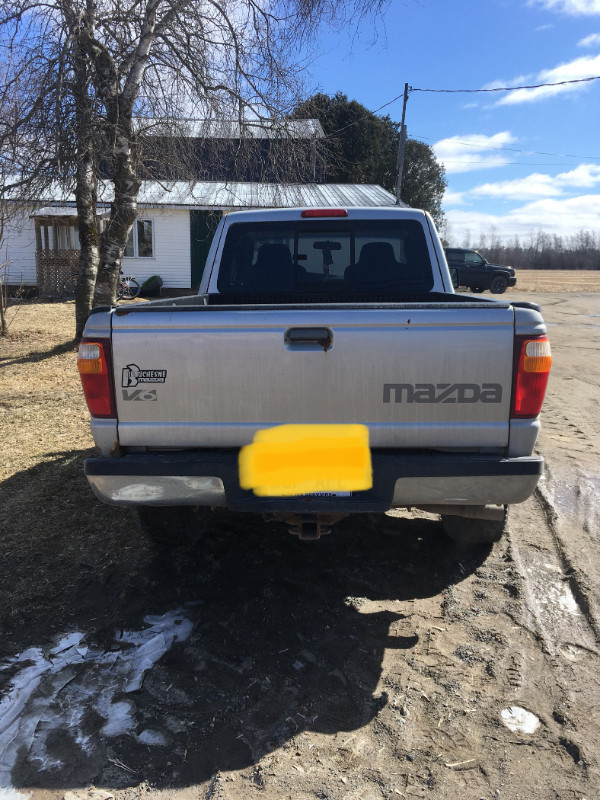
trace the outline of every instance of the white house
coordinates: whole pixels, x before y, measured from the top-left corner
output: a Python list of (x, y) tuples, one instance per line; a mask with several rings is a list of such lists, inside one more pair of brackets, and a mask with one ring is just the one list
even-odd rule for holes
[[(135, 277), (140, 284), (153, 275), (160, 275), (165, 288), (193, 288), (199, 283), (214, 230), (221, 216), (232, 211), (257, 208), (390, 206), (395, 204), (395, 197), (378, 185), (330, 184), (323, 183), (294, 184), (176, 181), (168, 183), (147, 181), (143, 183), (138, 200), (138, 213), (123, 260), (123, 273)], [(54, 202), (44, 201), (7, 225), (0, 248), (0, 265), (5, 265), (2, 274), (3, 280), (12, 285), (39, 286), (41, 293), (59, 295), (66, 279), (77, 270), (79, 245), (74, 197), (64, 197)], [(107, 216), (110, 198), (106, 190), (101, 196), (98, 213), (100, 219)]]

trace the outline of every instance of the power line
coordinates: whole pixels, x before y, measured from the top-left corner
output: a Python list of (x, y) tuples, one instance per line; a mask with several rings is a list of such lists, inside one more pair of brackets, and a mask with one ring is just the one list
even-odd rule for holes
[(449, 93), (475, 93), (509, 91), (515, 91), (529, 89), (533, 89), (549, 87), (588, 82), (600, 79), (600, 75), (584, 78), (567, 80), (558, 82), (537, 84), (538, 85), (527, 85), (512, 87), (500, 87), (476, 89), (428, 89), (409, 86), (409, 92)]
[[(527, 85), (512, 87), (498, 87), (483, 89), (437, 89), (421, 88), (409, 86), (408, 93), (415, 92), (442, 93), (485, 93), (505, 91), (516, 91), (526, 89), (533, 89), (574, 84), (599, 80), (600, 76), (593, 76), (587, 78), (575, 79), (551, 83), (547, 83), (532, 85)], [(365, 119), (372, 115), (376, 114), (383, 109), (397, 101), (404, 96), (403, 92), (390, 100), (359, 118), (338, 129), (327, 134), (325, 139), (342, 132), (348, 128), (358, 124)], [(583, 158), (596, 159), (600, 157), (596, 156), (578, 156), (574, 155), (529, 151), (537, 154), (569, 157), (576, 158)], [(419, 137), (419, 138), (431, 141), (434, 141), (425, 137)], [(484, 147), (493, 147), (484, 145), (473, 145)], [(527, 152), (515, 149), (514, 149), (515, 152)], [(509, 150), (512, 148), (496, 148)]]
[(516, 162), (504, 161), (497, 163), (486, 161), (468, 161), (461, 159), (453, 159), (441, 158), (440, 160), (446, 163), (473, 164), (480, 164), (487, 165), (491, 167), (500, 166), (516, 165), (527, 166), (566, 166), (562, 163), (558, 162)]
[[(589, 156), (539, 151), (525, 150), (516, 148), (496, 146), (473, 142), (466, 142), (453, 139), (453, 143), (464, 145), (470, 147), (476, 147), (529, 154), (553, 156), (558, 157), (566, 157), (580, 159), (600, 160), (600, 155), (593, 156)], [(422, 140), (436, 142), (437, 140), (430, 137), (426, 137), (415, 134), (415, 138)]]
[(404, 96), (404, 92), (396, 97), (373, 110), (368, 110), (366, 114), (338, 129), (330, 132), (325, 138), (328, 138), (337, 134), (353, 126), (358, 124), (371, 116), (376, 114), (384, 108), (392, 104)]

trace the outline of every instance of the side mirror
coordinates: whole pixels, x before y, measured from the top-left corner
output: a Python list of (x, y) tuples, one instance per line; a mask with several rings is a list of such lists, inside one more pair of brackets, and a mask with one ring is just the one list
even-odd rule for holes
[(458, 270), (459, 269), (450, 267), (449, 269), (452, 282), (453, 288), (457, 289), (459, 286)]

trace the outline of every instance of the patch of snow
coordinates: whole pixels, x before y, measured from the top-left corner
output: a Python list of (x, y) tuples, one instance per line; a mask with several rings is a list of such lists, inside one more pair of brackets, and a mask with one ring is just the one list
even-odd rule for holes
[(167, 746), (167, 741), (164, 735), (158, 731), (150, 729), (146, 729), (139, 734), (137, 738), (141, 743), (153, 746)]
[(579, 607), (570, 589), (567, 584), (549, 581), (545, 589), (546, 596), (541, 599), (541, 604), (550, 605), (561, 611), (573, 616), (577, 616), (581, 614)]
[(132, 730), (135, 725), (132, 715), (134, 710), (133, 704), (127, 701), (112, 703), (107, 707), (108, 719), (105, 725), (103, 726), (102, 731), (106, 736), (116, 736), (125, 734)]
[(52, 649), (49, 652), (50, 657), (59, 655), (72, 648), (77, 648), (84, 637), (84, 634), (80, 633), (73, 633), (67, 635), (61, 639), (57, 645)]
[(117, 641), (123, 641), (134, 647), (125, 650), (121, 653), (122, 669), (127, 672), (128, 679), (123, 691), (128, 692), (138, 691), (141, 687), (144, 675), (170, 648), (174, 642), (187, 640), (193, 628), (193, 623), (178, 611), (168, 613), (160, 617), (156, 616), (147, 616), (144, 621), (151, 627), (141, 632), (124, 632)]
[(19, 755), (26, 753), (29, 761), (39, 764), (40, 771), (59, 769), (62, 763), (49, 756), (46, 744), (49, 734), (58, 729), (68, 732), (79, 747), (89, 753), (103, 745), (102, 740), (85, 733), (86, 716), (92, 709), (106, 720), (102, 732), (105, 736), (134, 735), (134, 701), (113, 700), (119, 694), (139, 691), (146, 674), (175, 643), (186, 640), (192, 632), (193, 624), (179, 609), (160, 616), (145, 617), (146, 627), (140, 631), (125, 631), (115, 640), (119, 648), (107, 652), (90, 649), (82, 643), (85, 633), (72, 633), (64, 636), (51, 648), (30, 648), (10, 660), (3, 668), (22, 667), (14, 674), (0, 705), (0, 800), (24, 800), (24, 796), (11, 787), (11, 772)]
[(25, 794), (18, 791), (10, 787), (5, 788), (0, 786), (0, 800), (27, 800), (31, 797), (30, 793)]
[[(84, 636), (80, 634), (72, 634), (62, 638), (54, 648), (49, 651), (47, 659), (40, 648), (30, 648), (10, 660), (9, 664), (21, 664), (25, 665), (21, 671), (17, 672), (10, 684), (7, 692), (0, 702), (0, 788), (10, 787), (10, 774), (20, 748), (25, 747), (28, 753), (32, 748), (34, 737), (46, 710), (60, 689), (65, 685), (58, 676), (72, 664), (82, 660), (75, 647)], [(38, 697), (36, 693), (43, 679), (49, 679), (49, 691), (44, 698)]]
[(558, 598), (558, 603), (561, 609), (566, 612), (573, 615), (578, 615), (581, 613), (577, 603), (572, 593), (566, 585)]
[(540, 720), (532, 713), (518, 706), (513, 706), (501, 711), (501, 717), (504, 725), (514, 732), (532, 734), (537, 730), (540, 725)]

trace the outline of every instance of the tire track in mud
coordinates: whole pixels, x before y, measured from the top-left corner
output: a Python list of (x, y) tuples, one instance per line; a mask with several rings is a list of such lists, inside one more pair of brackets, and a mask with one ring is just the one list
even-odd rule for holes
[[(586, 578), (582, 574), (578, 564), (573, 558), (565, 546), (566, 530), (566, 522), (562, 520), (551, 498), (545, 485), (541, 484), (537, 487), (535, 495), (545, 515), (548, 527), (552, 535), (557, 557), (563, 572), (568, 579), (570, 589), (595, 638), (596, 646), (600, 646), (600, 618), (593, 595), (590, 591)], [(573, 533), (572, 526), (569, 533)]]
[(554, 361), (542, 414), (542, 428), (538, 444), (546, 460), (546, 474), (539, 484), (536, 496), (545, 514), (563, 572), (569, 577), (570, 587), (595, 636), (600, 644), (600, 571), (597, 557), (600, 533), (600, 472), (598, 466), (600, 439), (597, 410), (597, 398), (599, 386), (600, 341), (597, 335), (600, 317), (600, 294), (586, 294), (560, 297), (539, 295), (544, 317), (548, 325)]
[(542, 646), (541, 650), (555, 684), (553, 693), (548, 683), (549, 694), (555, 694), (555, 703), (552, 713), (553, 720), (559, 725), (558, 743), (599, 789), (598, 757), (600, 741), (594, 720), (600, 691), (600, 655), (597, 633), (588, 612), (581, 588), (561, 549), (561, 544), (551, 523), (548, 505), (538, 491), (528, 503), (512, 509), (517, 523), (510, 530), (510, 551), (521, 580), (523, 605), (524, 624), (541, 637)]
[(589, 616), (583, 596), (582, 589), (567, 558), (563, 554), (560, 542), (548, 521), (548, 507), (541, 494), (536, 492), (535, 503), (546, 524), (537, 528), (533, 536), (522, 535), (518, 538), (513, 534), (510, 538), (511, 553), (524, 585), (526, 603), (535, 620), (536, 627), (543, 639), (545, 648), (550, 655), (555, 656), (560, 652), (562, 644), (566, 642), (599, 656), (598, 639), (593, 620)]

